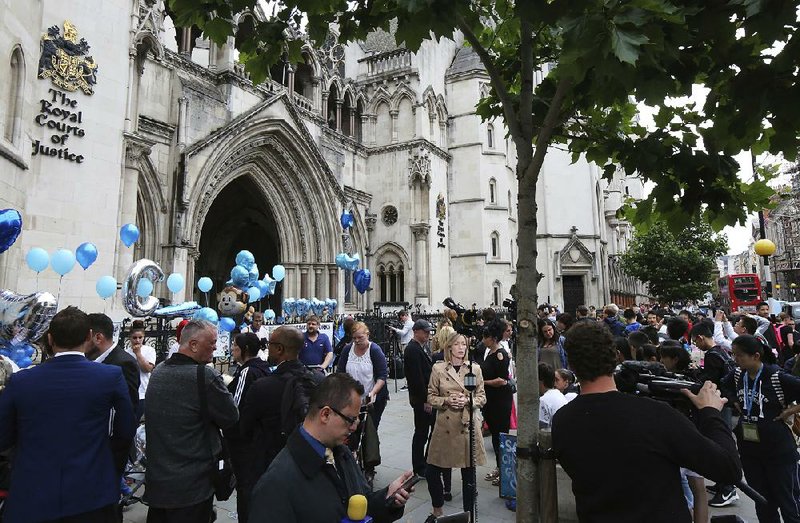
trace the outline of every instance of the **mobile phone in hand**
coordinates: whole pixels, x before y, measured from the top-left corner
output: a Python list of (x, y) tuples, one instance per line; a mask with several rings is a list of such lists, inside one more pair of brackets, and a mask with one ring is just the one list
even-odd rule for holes
[(414, 474), (416, 475), (413, 475), (402, 484), (400, 488), (407, 491), (416, 484), (423, 479), (421, 476)]

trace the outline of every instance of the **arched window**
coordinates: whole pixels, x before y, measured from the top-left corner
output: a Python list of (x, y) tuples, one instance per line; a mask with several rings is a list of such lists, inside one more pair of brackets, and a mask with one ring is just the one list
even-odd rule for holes
[(499, 306), (502, 300), (502, 290), (500, 281), (495, 281), (492, 286), (492, 301), (491, 306)]
[(20, 139), (21, 132), (23, 100), (25, 73), (25, 65), (21, 47), (17, 45), (12, 52), (10, 62), (10, 88), (8, 94), (8, 99), (5, 126), (4, 134), (5, 140), (17, 146)]
[(491, 234), (490, 238), (491, 252), (491, 257), (495, 259), (500, 257), (500, 242), (499, 235), (496, 231)]
[(494, 129), (492, 124), (488, 124), (487, 129), (487, 145), (489, 149), (494, 149)]
[(497, 202), (497, 192), (496, 181), (493, 177), (489, 181), (489, 200), (491, 204), (496, 204)]
[(379, 301), (386, 302), (404, 302), (404, 268), (402, 264), (395, 265), (391, 263), (387, 265), (381, 264), (378, 268), (379, 290)]

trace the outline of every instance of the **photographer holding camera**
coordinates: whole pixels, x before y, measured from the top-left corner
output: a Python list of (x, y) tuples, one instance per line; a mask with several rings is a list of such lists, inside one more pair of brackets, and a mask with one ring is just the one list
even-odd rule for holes
[(554, 415), (552, 432), (555, 455), (572, 480), (578, 516), (581, 521), (615, 522), (634, 521), (692, 522), (683, 493), (680, 480), (680, 467), (685, 467), (722, 484), (734, 484), (741, 478), (742, 470), (734, 440), (720, 413), (726, 401), (713, 383), (706, 382), (696, 396), (687, 390), (682, 392), (697, 409), (696, 425), (665, 403), (618, 392), (613, 376), (616, 363), (616, 354), (610, 332), (601, 324), (582, 323), (574, 326), (566, 335), (565, 346), (569, 362), (581, 384), (581, 394)]

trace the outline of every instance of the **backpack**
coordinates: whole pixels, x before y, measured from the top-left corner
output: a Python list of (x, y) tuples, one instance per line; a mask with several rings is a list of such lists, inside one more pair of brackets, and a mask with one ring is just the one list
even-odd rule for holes
[(734, 360), (725, 350), (718, 346), (716, 346), (709, 350), (707, 354), (714, 354), (722, 360), (724, 364), (725, 372), (723, 373), (723, 377), (734, 371), (738, 368)]
[(301, 371), (290, 373), (284, 386), (281, 402), (281, 433), (284, 438), (288, 437), (304, 420), (309, 409), (310, 399), (311, 394), (323, 377), (318, 373), (310, 370), (304, 367)]

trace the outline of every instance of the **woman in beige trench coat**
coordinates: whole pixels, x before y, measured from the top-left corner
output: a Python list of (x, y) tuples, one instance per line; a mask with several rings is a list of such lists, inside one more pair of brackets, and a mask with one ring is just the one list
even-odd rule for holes
[(434, 364), (428, 387), (428, 402), (437, 411), (437, 416), (428, 450), (426, 474), (428, 487), (432, 503), (432, 513), (425, 523), (430, 523), (443, 513), (444, 496), (441, 478), (442, 469), (461, 468), (464, 511), (472, 510), (475, 485), (471, 483), (474, 477), (474, 469), (470, 467), (469, 454), (469, 393), (464, 386), (464, 376), (471, 370), (476, 377), (477, 386), (473, 396), (475, 459), (475, 465), (484, 465), (486, 460), (481, 433), (482, 418), (479, 410), (486, 402), (486, 398), (480, 365), (466, 363), (467, 345), (465, 337), (455, 332), (447, 338), (444, 350), (445, 360)]

